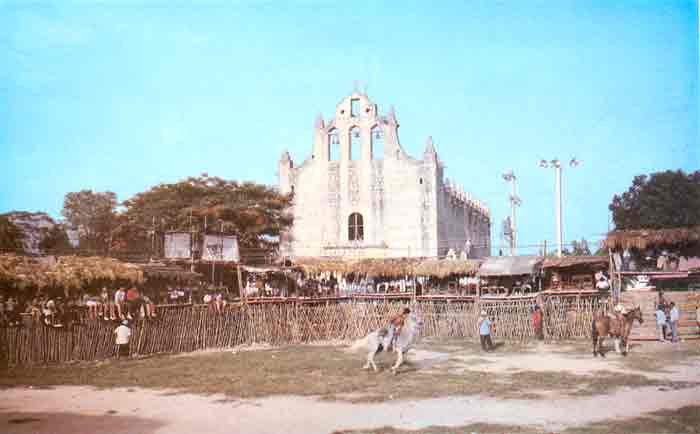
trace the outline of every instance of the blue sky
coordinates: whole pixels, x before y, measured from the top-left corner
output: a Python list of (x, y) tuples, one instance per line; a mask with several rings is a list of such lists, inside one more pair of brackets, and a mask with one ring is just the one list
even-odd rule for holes
[(493, 244), (499, 244), (500, 221), (508, 214), (508, 187), (499, 174), (511, 167), (517, 174), (523, 203), (518, 212), (520, 245), (554, 242), (554, 172), (536, 167), (539, 158), (581, 159), (582, 166), (564, 170), (564, 238), (596, 240), (608, 229), (608, 205), (613, 195), (627, 189), (634, 175), (669, 169), (697, 170), (700, 166), (698, 135), (698, 6), (696, 1), (502, 1), (430, 2), (298, 2), (178, 2), (106, 1), (0, 2), (0, 210), (43, 210), (58, 218), (65, 193), (86, 188), (115, 191), (121, 201), (158, 183), (175, 181), (205, 171), (214, 176), (273, 184), (279, 155), (286, 147), (298, 163), (310, 153), (314, 118), (320, 111), (327, 119), (357, 79), (383, 112), (395, 105), (403, 147), (414, 156), (422, 154), (426, 137), (432, 135), (448, 176), (491, 206), (494, 223)]

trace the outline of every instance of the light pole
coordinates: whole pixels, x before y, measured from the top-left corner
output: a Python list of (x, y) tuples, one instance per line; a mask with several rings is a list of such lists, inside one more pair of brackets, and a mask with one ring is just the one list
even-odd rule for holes
[(511, 207), (511, 244), (510, 248), (511, 256), (516, 255), (517, 238), (516, 227), (516, 207), (521, 205), (522, 201), (517, 195), (516, 186), (516, 181), (517, 179), (512, 169), (502, 174), (503, 179), (507, 182), (511, 182), (512, 186), (512, 193), (509, 198), (510, 203)]
[[(555, 172), (555, 202), (557, 245), (557, 256), (562, 257), (562, 197), (561, 178), (562, 164), (558, 159), (554, 159), (549, 162), (545, 160), (540, 160), (538, 165), (543, 168), (554, 168)], [(581, 163), (573, 157), (569, 162), (570, 167), (575, 167)]]

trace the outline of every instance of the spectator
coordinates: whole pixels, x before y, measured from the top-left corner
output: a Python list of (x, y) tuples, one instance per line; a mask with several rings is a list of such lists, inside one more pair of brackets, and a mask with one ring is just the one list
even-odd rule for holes
[(677, 306), (676, 306), (675, 302), (670, 302), (670, 321), (672, 337), (672, 342), (679, 342), (678, 333), (679, 311)]
[(114, 305), (111, 301), (107, 288), (103, 286), (100, 296), (101, 303), (102, 313), (104, 320), (115, 319), (114, 309)]
[(136, 310), (138, 302), (139, 296), (139, 291), (134, 287), (132, 287), (127, 290), (126, 294), (127, 316), (127, 320), (132, 320), (136, 314)]
[(538, 340), (543, 340), (544, 338), (543, 334), (542, 319), (542, 313), (538, 305), (535, 305), (532, 315), (533, 327), (534, 327), (535, 335)]
[(119, 360), (123, 357), (129, 357), (129, 344), (131, 333), (131, 331), (127, 324), (129, 324), (127, 320), (123, 320), (120, 326), (115, 329), (114, 333), (116, 336), (116, 344), (118, 348), (117, 357)]
[(660, 342), (666, 342), (665, 335), (665, 331), (666, 317), (663, 309), (663, 305), (659, 304), (657, 308), (656, 314), (657, 334)]
[(480, 340), (481, 346), (483, 351), (492, 351), (494, 346), (491, 339), (491, 328), (492, 324), (487, 316), (486, 311), (482, 310), (481, 313), (479, 323), (478, 323), (480, 335)]
[(30, 313), (32, 320), (33, 323), (39, 322), (41, 318), (41, 304), (39, 298), (35, 297), (30, 304), (29, 308), (28, 309), (28, 313)]
[(215, 304), (216, 302), (216, 311), (220, 313), (221, 312), (222, 312), (224, 307), (226, 303), (226, 301), (222, 292), (218, 292), (216, 295)]
[(696, 307), (696, 322), (698, 326), (699, 330), (700, 328), (700, 305), (699, 303)]
[(5, 311), (5, 304), (4, 295), (0, 294), (0, 326), (5, 326), (7, 322), (7, 319)]
[(90, 319), (96, 319), (98, 316), (99, 297), (92, 296), (88, 296), (86, 293), (87, 299), (85, 300), (85, 304), (88, 310), (88, 315)]
[(126, 293), (124, 288), (119, 288), (114, 295), (114, 302), (117, 311), (118, 319), (122, 320), (125, 319), (125, 309)]
[(155, 306), (149, 296), (143, 293), (142, 298), (142, 303), (140, 308), (141, 316), (147, 319), (155, 318)]

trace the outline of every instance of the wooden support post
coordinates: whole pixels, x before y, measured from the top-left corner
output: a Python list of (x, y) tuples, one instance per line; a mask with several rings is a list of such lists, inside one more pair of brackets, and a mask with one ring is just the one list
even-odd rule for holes
[(239, 290), (239, 295), (242, 301), (246, 304), (247, 304), (247, 299), (244, 286), (243, 287), (242, 274), (240, 268), (240, 264), (237, 264), (237, 274)]

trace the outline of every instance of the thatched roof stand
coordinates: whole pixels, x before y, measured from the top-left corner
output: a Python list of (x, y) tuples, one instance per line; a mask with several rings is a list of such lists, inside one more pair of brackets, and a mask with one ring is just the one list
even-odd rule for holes
[(413, 274), (413, 270), (420, 262), (420, 258), (373, 258), (353, 259), (331, 258), (299, 258), (294, 261), (295, 265), (301, 268), (308, 274), (318, 274), (324, 272), (333, 272), (343, 274), (355, 273), (376, 276), (385, 276), (389, 277), (409, 275)]
[(468, 274), (478, 270), (480, 262), (475, 260), (462, 260), (410, 258), (375, 258), (353, 259), (331, 258), (299, 258), (293, 262), (307, 274), (317, 274), (323, 272), (333, 272), (342, 274), (357, 273), (372, 276), (395, 277), (411, 275), (420, 276), (431, 276), (443, 278), (453, 274)]
[(40, 289), (48, 287), (60, 287), (74, 289), (78, 289), (96, 281), (105, 280), (115, 281), (123, 280), (135, 283), (143, 282), (143, 272), (135, 265), (121, 262), (113, 258), (68, 256), (56, 257), (31, 257), (12, 254), (1, 254), (0, 259), (0, 280), (8, 282), (13, 286), (20, 288), (32, 287)]
[(611, 249), (623, 249), (634, 248), (643, 250), (649, 247), (682, 245), (700, 243), (700, 226), (695, 226), (686, 228), (656, 229), (622, 230), (610, 232), (605, 240), (603, 241), (603, 245)]
[(433, 259), (429, 259), (421, 262), (415, 267), (414, 274), (418, 276), (428, 276), (440, 278), (444, 278), (453, 275), (461, 275), (475, 273), (479, 268), (481, 262), (477, 260), (469, 260)]

